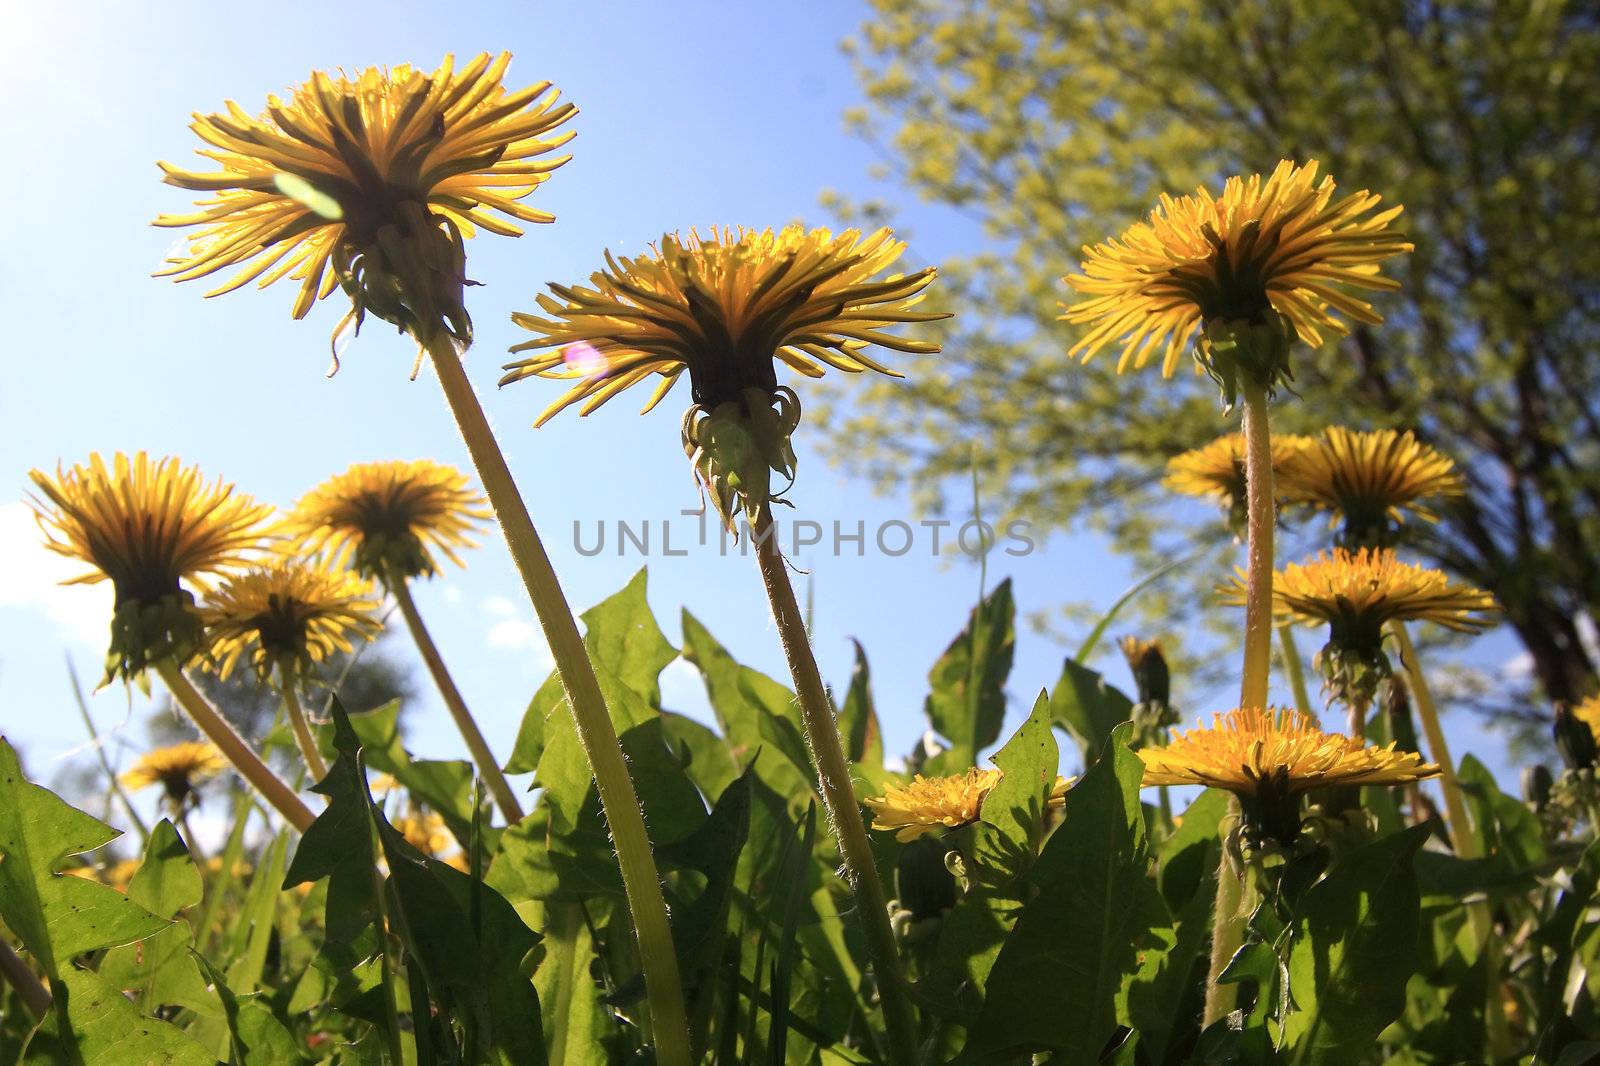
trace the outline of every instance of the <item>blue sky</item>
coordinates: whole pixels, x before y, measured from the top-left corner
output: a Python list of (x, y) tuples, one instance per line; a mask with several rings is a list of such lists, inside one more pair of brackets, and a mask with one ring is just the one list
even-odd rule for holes
[[(0, 302), (9, 330), (0, 421), (0, 726), (45, 777), (85, 740), (66, 687), (65, 654), (92, 680), (104, 646), (106, 591), (58, 588), (76, 568), (41, 551), (23, 499), (28, 468), (118, 449), (173, 453), (280, 505), (355, 461), (426, 456), (469, 467), (434, 380), (408, 380), (413, 348), (377, 321), (343, 353), (343, 369), (328, 379), (328, 334), (343, 309), (331, 298), (302, 323), (289, 319), (289, 285), (203, 300), (204, 285), (151, 279), (175, 234), (147, 225), (157, 213), (185, 210), (190, 194), (160, 184), (155, 160), (193, 163), (189, 115), (236, 99), (251, 112), (316, 68), (406, 62), (432, 67), (446, 51), (512, 50), (511, 84), (550, 79), (579, 107), (572, 161), (532, 198), (559, 220), (514, 241), (484, 234), (469, 246), (470, 306), (478, 337), (467, 363), (573, 603), (582, 609), (615, 590), (648, 561), (652, 604), (672, 640), (686, 605), (744, 661), (787, 680), (752, 560), (693, 545), (696, 496), (677, 438), (684, 389), (644, 419), (626, 397), (587, 419), (564, 416), (535, 432), (530, 422), (560, 386), (535, 381), (495, 391), (504, 349), (521, 338), (508, 313), (529, 306), (545, 281), (578, 281), (600, 265), (603, 248), (634, 254), (664, 231), (713, 224), (829, 223), (819, 192), (885, 196), (900, 207), (916, 259), (934, 262), (979, 246), (973, 223), (871, 180), (872, 152), (843, 133), (841, 113), (860, 98), (839, 43), (866, 15), (859, 4), (673, 3), (473, 5), (441, 18), (439, 5), (278, 3), (237, 20), (202, 4), (7, 6), (8, 40), (0, 124), (11, 162), (1, 173)], [(870, 532), (887, 520), (918, 521), (903, 500), (880, 497), (826, 465), (809, 445), (828, 428), (812, 420), (799, 431), (801, 516), (869, 529), (865, 557), (806, 547), (793, 560), (811, 571), (816, 647), (825, 674), (838, 685), (848, 677), (852, 636), (867, 645), (890, 751), (905, 751), (920, 732), (926, 673), (976, 598), (976, 568), (934, 556), (925, 528), (904, 556), (876, 552)], [(418, 589), (418, 600), (492, 744), (506, 756), (523, 708), (550, 664), (502, 544), (491, 537), (461, 570)], [(1133, 575), (1093, 536), (1055, 536), (1027, 557), (993, 556), (988, 577), (1015, 576), (1021, 615), (1069, 599), (1111, 603)], [(1058, 675), (1066, 649), (1020, 627), (1010, 720)], [(419, 669), (411, 746), (436, 757), (464, 750)], [(121, 740), (141, 742), (144, 699), (116, 687), (93, 697), (93, 714)], [(705, 699), (692, 671), (680, 662), (664, 678), (667, 704), (700, 714)], [(616, 554), (615, 521), (651, 522), (653, 558)], [(574, 549), (574, 522), (592, 547), (597, 521), (609, 525), (605, 551), (589, 559)], [(1498, 634), (1473, 651), (1485, 664), (1510, 659), (1518, 649)], [(1493, 747), (1460, 715), (1451, 723), (1460, 747)], [(1184, 692), (1176, 694), (1190, 712), (1209, 711), (1225, 695)], [(661, 556), (661, 521), (687, 555)], [(1099, 664), (1118, 683), (1128, 682), (1121, 662), (1106, 653)]]

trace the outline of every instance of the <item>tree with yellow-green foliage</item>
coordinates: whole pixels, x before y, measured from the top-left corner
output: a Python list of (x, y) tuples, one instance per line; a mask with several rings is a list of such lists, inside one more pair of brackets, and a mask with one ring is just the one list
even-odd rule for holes
[(1294, 387), (1306, 400), (1276, 414), (1285, 432), (1323, 426), (1330, 418), (1358, 428), (1410, 428), (1461, 465), (1468, 492), (1440, 506), (1441, 522), (1407, 524), (1410, 547), (1493, 594), (1530, 655), (1544, 696), (1575, 701), (1600, 686), (1579, 631), (1600, 616), (1600, 15), (1580, 3), (1260, 0), (1249, 3), (1171, 0), (991, 0), (873, 0), (873, 17), (849, 43), (868, 99), (848, 121), (882, 147), (904, 185), (981, 221), (987, 246), (943, 268), (958, 313), (946, 332), (943, 355), (902, 382), (873, 382), (841, 411), (840, 459), (885, 484), (936, 485), (971, 466), (971, 440), (983, 441), (980, 467), (1016, 512), (1041, 525), (1104, 528), (1145, 565), (1184, 549), (1159, 483), (1167, 458), (1223, 434), (1213, 382), (1180, 366), (1176, 389), (1149, 374), (1117, 377), (1111, 356), (1081, 366), (1067, 351), (1084, 331), (1057, 321), (1086, 245), (1143, 217), (1160, 192), (1185, 193), (1232, 173), (1269, 172), (1280, 158), (1319, 160), (1345, 190), (1376, 189), (1406, 210), (1398, 223), (1417, 247), (1391, 269), (1402, 289), (1376, 297), (1383, 325), (1360, 325), (1296, 364)]

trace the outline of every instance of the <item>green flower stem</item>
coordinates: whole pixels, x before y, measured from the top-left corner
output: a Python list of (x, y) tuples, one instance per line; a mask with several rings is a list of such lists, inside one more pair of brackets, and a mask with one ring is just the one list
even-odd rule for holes
[(753, 529), (760, 570), (776, 624), (795, 685), (808, 745), (818, 773), (821, 794), (836, 836), (878, 982), (889, 1043), (890, 1060), (898, 1066), (911, 1066), (918, 1062), (915, 1022), (889, 919), (885, 894), (879, 878), (830, 701), (811, 648), (804, 622), (771, 522), (770, 508), (763, 505)]
[(1267, 707), (1273, 623), (1272, 598), (1275, 511), (1273, 477), (1266, 391), (1263, 386), (1247, 378), (1240, 383), (1246, 456), (1247, 496), (1247, 568), (1246, 621), (1240, 707), (1246, 709)]
[[(1483, 854), (1469, 817), (1464, 798), (1434, 701), (1414, 645), (1403, 622), (1393, 621), (1388, 627), (1397, 642), (1432, 759), (1440, 768), (1440, 784), (1444, 799), (1446, 823), (1453, 848), (1458, 856), (1467, 860), (1483, 858)], [(1489, 989), (1486, 1004), (1486, 1020), (1488, 1040), (1495, 1062), (1511, 1055), (1511, 1043), (1500, 995), (1500, 947), (1494, 932), (1492, 917), (1487, 902), (1480, 900), (1468, 905), (1468, 914), (1476, 937), (1485, 955)]]
[(278, 662), (279, 683), (291, 729), (314, 783), (322, 781), (328, 774), (327, 765), (320, 752), (297, 694), (297, 670), (292, 663), (285, 659)]
[[(1247, 565), (1246, 626), (1239, 707), (1249, 709), (1267, 707), (1273, 626), (1272, 598), (1275, 510), (1266, 388), (1246, 376), (1240, 383), (1247, 486)], [(1232, 1012), (1238, 995), (1234, 986), (1219, 984), (1220, 974), (1242, 944), (1247, 917), (1240, 914), (1244, 894), (1225, 847), (1219, 871), (1204, 1019), (1209, 1025)], [(1236, 799), (1229, 804), (1236, 824), (1240, 808)]]
[(502, 529), (549, 646), (583, 748), (594, 773), (600, 800), (617, 854), (639, 947), (655, 1041), (656, 1060), (662, 1066), (690, 1066), (691, 1058), (685, 1004), (666, 907), (642, 813), (611, 718), (567, 600), (452, 341), (440, 331), (429, 340), (427, 348), (447, 400)]
[(1292, 623), (1282, 622), (1276, 626), (1283, 662), (1297, 710), (1309, 717), (1315, 717), (1308, 691), (1303, 664), (1292, 631)]
[(419, 612), (406, 579), (397, 575), (386, 583), (408, 625), (419, 652), (430, 673), (450, 715), (467, 745), (474, 762), (508, 825), (518, 824), (526, 816), (515, 790), (506, 777), (470, 711)]
[[(1236, 1007), (1237, 985), (1220, 983), (1219, 978), (1243, 942), (1247, 915), (1241, 913), (1244, 896), (1241, 873), (1234, 864), (1225, 838), (1218, 869), (1208, 973), (1202, 1025), (1208, 1026), (1227, 1017)], [(1242, 810), (1237, 796), (1230, 796), (1227, 814), (1223, 824), (1236, 826), (1242, 823)]]
[(4, 940), (0, 940), (0, 977), (11, 984), (29, 1010), (36, 1018), (43, 1019), (49, 1011), (52, 1001), (51, 993), (44, 986), (38, 977)]
[(1472, 829), (1463, 795), (1444, 733), (1441, 727), (1435, 705), (1414, 646), (1402, 622), (1390, 622), (1389, 628), (1397, 643), (1432, 759), (1441, 768), (1440, 782), (1445, 804), (1445, 815), (1453, 849), (1461, 858), (1470, 860), (1482, 857), (1477, 838)]
[(176, 701), (200, 730), (222, 753), (247, 782), (298, 831), (304, 832), (317, 817), (289, 786), (273, 772), (192, 684), (174, 660), (169, 657), (153, 664)]
[(1348, 704), (1347, 717), (1347, 730), (1349, 735), (1357, 740), (1365, 740), (1366, 732), (1366, 723), (1371, 711), (1371, 703), (1366, 701), (1353, 701)]

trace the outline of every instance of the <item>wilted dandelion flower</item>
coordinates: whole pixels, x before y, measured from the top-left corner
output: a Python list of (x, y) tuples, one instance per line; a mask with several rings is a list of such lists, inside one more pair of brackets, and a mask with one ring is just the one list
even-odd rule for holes
[(512, 92), (502, 84), (511, 54), (483, 54), (459, 71), (449, 55), (432, 74), (408, 65), (366, 68), (353, 76), (316, 72), (286, 100), (269, 95), (265, 111), (255, 118), (230, 100), (225, 113), (197, 115), (191, 128), (209, 147), (197, 151), (220, 169), (197, 173), (161, 163), (167, 184), (216, 195), (197, 202), (197, 213), (159, 216), (157, 226), (198, 228), (184, 253), (159, 274), (187, 281), (239, 266), (239, 271), (207, 295), (219, 295), (255, 281), (261, 288), (285, 277), (300, 284), (291, 314), (302, 319), (316, 301), (342, 286), (353, 304), (334, 336), (369, 312), (397, 325), (423, 343), (441, 327), (463, 344), (470, 343), (471, 325), (461, 298), (466, 279), (463, 242), (479, 228), (514, 237), (523, 232), (513, 221), (550, 222), (554, 216), (521, 204), (568, 156), (547, 157), (573, 135), (551, 133), (576, 112), (546, 81)]
[(50, 550), (89, 564), (93, 569), (68, 583), (112, 582), (116, 604), (105, 677), (136, 677), (151, 663), (170, 655), (183, 664), (200, 649), (200, 627), (186, 582), (202, 582), (244, 562), (259, 543), (272, 510), (219, 481), (207, 485), (198, 467), (183, 467), (175, 456), (152, 461), (143, 451), (130, 458), (119, 451), (109, 467), (97, 452), (85, 466), (59, 467), (54, 477), (35, 469), (29, 476), (44, 498), (30, 501)]
[[(1245, 444), (1242, 433), (1230, 433), (1200, 447), (1181, 453), (1169, 460), (1163, 486), (1173, 493), (1217, 501), (1229, 515), (1229, 525), (1237, 532), (1243, 532), (1246, 520), (1247, 490)], [(1314, 444), (1311, 437), (1288, 434), (1278, 434), (1271, 437), (1271, 457), (1275, 475), (1282, 471), (1293, 458)]]
[(1092, 327), (1069, 351), (1087, 360), (1107, 345), (1121, 344), (1118, 370), (1144, 366), (1159, 350), (1164, 376), (1172, 376), (1191, 337), (1201, 329), (1199, 361), (1220, 383), (1231, 406), (1239, 369), (1246, 369), (1266, 389), (1292, 376), (1286, 360), (1287, 344), (1297, 339), (1320, 346), (1325, 332), (1344, 333), (1349, 328), (1339, 316), (1374, 325), (1381, 320), (1370, 304), (1349, 295), (1344, 289), (1394, 290), (1398, 284), (1377, 274), (1380, 262), (1413, 246), (1387, 227), (1403, 210), (1398, 206), (1370, 215), (1382, 198), (1365, 190), (1334, 200), (1335, 184), (1329, 176), (1317, 181), (1318, 163), (1283, 160), (1269, 176), (1229, 177), (1219, 197), (1200, 187), (1192, 196), (1164, 196), (1147, 221), (1134, 224), (1122, 236), (1087, 248), (1080, 272), (1064, 280), (1087, 299), (1064, 308), (1063, 320)]
[(472, 533), (493, 516), (484, 497), (471, 487), (465, 475), (452, 467), (429, 460), (361, 462), (327, 480), (300, 499), (287, 521), (289, 531), (298, 537), (300, 550), (308, 554), (326, 553), (341, 564), (350, 563), (363, 575), (379, 580), (406, 579), (437, 572), (436, 551), (458, 566), (464, 565), (456, 551), (473, 547)]
[(1393, 540), (1393, 525), (1402, 522), (1407, 511), (1430, 523), (1437, 517), (1421, 503), (1430, 498), (1460, 496), (1465, 490), (1464, 481), (1451, 459), (1416, 439), (1413, 433), (1388, 430), (1361, 432), (1332, 426), (1283, 465), (1279, 491), (1284, 501), (1329, 511), (1341, 529), (1340, 541), (1346, 548), (1381, 547)]
[(1260, 833), (1287, 844), (1299, 833), (1298, 797), (1308, 791), (1325, 787), (1400, 784), (1438, 775), (1439, 767), (1391, 744), (1385, 747), (1368, 746), (1356, 738), (1323, 731), (1314, 718), (1287, 709), (1237, 709), (1215, 715), (1211, 726), (1176, 732), (1168, 745), (1142, 748), (1137, 753), (1145, 765), (1143, 786), (1197, 785), (1225, 789), (1239, 796), (1247, 819)]
[(210, 634), (212, 663), (220, 677), (227, 677), (242, 658), (265, 682), (276, 665), (303, 672), (338, 651), (351, 652), (353, 640), (370, 640), (382, 627), (377, 615), (381, 606), (368, 580), (321, 562), (283, 558), (234, 576), (208, 597), (201, 612)]
[[(1443, 572), (1403, 562), (1392, 549), (1333, 550), (1302, 564), (1291, 564), (1275, 574), (1273, 584), (1274, 611), (1306, 625), (1329, 625), (1329, 642), (1318, 656), (1319, 666), (1335, 695), (1363, 706), (1370, 701), (1379, 681), (1391, 671), (1382, 647), (1384, 626), (1392, 622), (1426, 621), (1469, 634), (1490, 626), (1495, 605), (1492, 595), (1472, 587), (1451, 582)], [(1243, 603), (1245, 586), (1239, 578), (1221, 591), (1230, 602)]]
[(226, 769), (229, 764), (219, 749), (209, 742), (192, 741), (175, 744), (153, 750), (141, 756), (133, 767), (118, 776), (123, 787), (136, 791), (158, 784), (164, 789), (165, 797), (176, 807), (181, 808), (197, 785)]
[(694, 404), (684, 422), (684, 442), (701, 480), (731, 524), (736, 493), (752, 516), (768, 498), (769, 470), (793, 477), (794, 456), (788, 440), (800, 416), (795, 394), (777, 382), (777, 363), (810, 378), (821, 377), (827, 367), (853, 373), (869, 370), (900, 376), (865, 352), (873, 344), (909, 353), (937, 353), (939, 345), (884, 332), (893, 325), (945, 319), (944, 313), (914, 310), (937, 271), (932, 268), (883, 276), (906, 248), (885, 228), (868, 235), (791, 225), (779, 231), (713, 228), (709, 236), (668, 234), (648, 254), (631, 258), (606, 255), (607, 269), (591, 275), (591, 286), (550, 285), (552, 294), (537, 297), (543, 314), (515, 313), (513, 320), (536, 336), (510, 350), (539, 352), (507, 365), (502, 384), (534, 376), (577, 379), (577, 383), (539, 415), (536, 425), (575, 403), (586, 416), (621, 391), (652, 378), (657, 380), (643, 410), (654, 408), (687, 370)]
[[(984, 798), (1001, 782), (1003, 774), (999, 769), (969, 768), (964, 774), (927, 779), (918, 773), (907, 785), (886, 787), (884, 796), (864, 799), (864, 804), (873, 811), (872, 829), (885, 831), (894, 830), (898, 841), (907, 842), (942, 828), (957, 828), (974, 823), (979, 819)], [(1048, 806), (1063, 806), (1070, 779), (1058, 777), (1048, 798)]]

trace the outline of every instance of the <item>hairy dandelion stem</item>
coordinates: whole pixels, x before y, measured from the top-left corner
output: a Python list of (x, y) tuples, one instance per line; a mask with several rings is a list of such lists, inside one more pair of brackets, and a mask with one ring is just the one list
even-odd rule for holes
[(242, 777), (298, 831), (303, 832), (315, 821), (315, 816), (290, 787), (271, 770), (194, 686), (173, 659), (167, 657), (153, 665), (176, 701), (200, 730), (222, 753)]
[(1283, 663), (1297, 710), (1309, 717), (1316, 717), (1310, 701), (1303, 664), (1292, 630), (1292, 623), (1286, 622), (1276, 625)]
[[(1234, 866), (1227, 843), (1224, 839), (1218, 870), (1207, 984), (1204, 1005), (1203, 1024), (1207, 1026), (1226, 1017), (1234, 1008), (1237, 997), (1236, 985), (1219, 983), (1219, 978), (1243, 942), (1245, 918), (1240, 912), (1243, 896), (1241, 872)], [(1243, 811), (1237, 796), (1230, 795), (1224, 824), (1240, 825)]]
[[(1434, 701), (1414, 645), (1403, 622), (1396, 620), (1389, 623), (1389, 630), (1396, 640), (1433, 761), (1440, 767), (1440, 787), (1444, 797), (1446, 822), (1452, 846), (1458, 856), (1466, 860), (1482, 858), (1482, 851), (1470, 820), (1464, 798)], [(1485, 957), (1489, 988), (1486, 1005), (1487, 1037), (1496, 1062), (1510, 1055), (1510, 1039), (1499, 990), (1500, 957), (1488, 903), (1479, 900), (1467, 904), (1468, 917)]]
[[(1240, 382), (1247, 490), (1247, 564), (1246, 621), (1240, 707), (1247, 709), (1267, 707), (1273, 624), (1272, 606), (1273, 544), (1275, 513), (1271, 445), (1265, 386), (1245, 376)], [(1232, 1012), (1237, 996), (1235, 986), (1219, 984), (1221, 973), (1242, 944), (1246, 918), (1240, 914), (1242, 896), (1237, 873), (1233, 869), (1225, 847), (1219, 870), (1204, 1018), (1208, 1025)], [(1239, 815), (1238, 800), (1230, 800), (1230, 812)]]
[(7, 943), (0, 941), (0, 977), (11, 984), (29, 1010), (36, 1018), (43, 1019), (51, 1007), (52, 997), (38, 977)]
[(1240, 707), (1261, 709), (1267, 706), (1273, 623), (1272, 598), (1275, 512), (1273, 475), (1266, 391), (1263, 385), (1247, 378), (1240, 383), (1246, 453), (1247, 499), (1247, 562), (1246, 621)]
[(638, 941), (655, 1041), (656, 1060), (662, 1066), (689, 1066), (691, 1061), (686, 1010), (667, 911), (639, 801), (597, 679), (563, 591), (451, 338), (435, 331), (426, 346), (449, 405), (504, 534), (547, 641), (575, 723), (577, 735), (590, 764), (617, 856)]
[(308, 720), (297, 694), (297, 669), (285, 658), (278, 663), (278, 673), (281, 692), (294, 737), (314, 782), (320, 782), (327, 776), (328, 768), (311, 731)]
[(422, 658), (481, 775), (508, 825), (518, 824), (526, 816), (515, 790), (507, 779), (486, 739), (478, 726), (419, 612), (406, 578), (397, 575), (389, 577), (386, 583), (404, 617)]
[(889, 1042), (890, 1060), (900, 1066), (911, 1066), (918, 1061), (914, 1019), (889, 920), (886, 898), (878, 875), (831, 704), (807, 636), (804, 622), (771, 521), (770, 509), (763, 505), (753, 530), (758, 562), (775, 621), (796, 688), (806, 739), (818, 774), (821, 793), (836, 836), (877, 978)]

